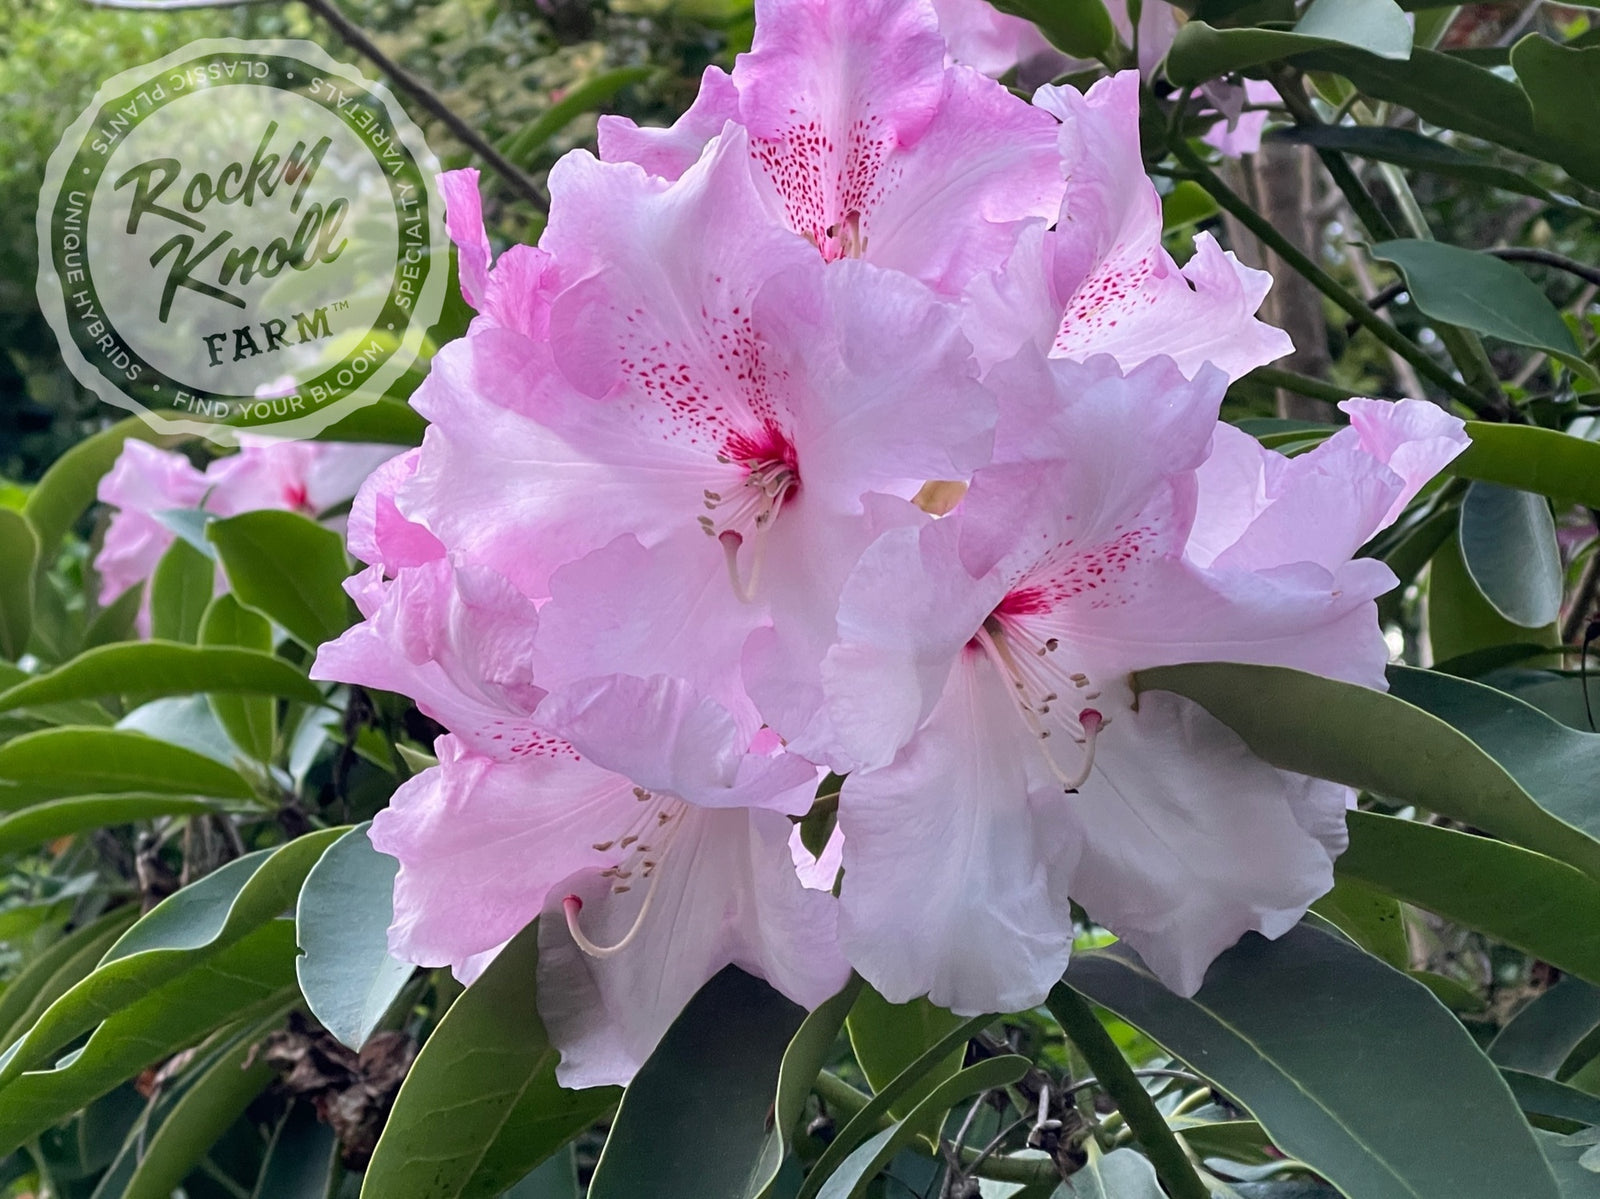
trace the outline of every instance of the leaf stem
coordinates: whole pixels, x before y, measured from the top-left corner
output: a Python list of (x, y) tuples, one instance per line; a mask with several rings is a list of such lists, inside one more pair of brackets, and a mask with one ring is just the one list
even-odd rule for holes
[(1304, 254), (1221, 180), (1180, 137), (1169, 142), (1174, 156), (1193, 173), (1194, 179), (1224, 208), (1282, 259), (1383, 343), (1413, 365), (1421, 374), (1478, 415), (1494, 419), (1503, 415), (1500, 408), (1442, 368), (1420, 347), (1374, 313), (1368, 306)]
[(1278, 368), (1258, 367), (1247, 374), (1241, 382), (1254, 382), (1326, 401), (1336, 405), (1351, 398), (1351, 393), (1346, 389), (1300, 373)]
[(1087, 1001), (1064, 982), (1054, 985), (1045, 1003), (1070, 1039), (1078, 1047), (1144, 1149), (1171, 1199), (1209, 1199), (1209, 1192), (1177, 1138)]

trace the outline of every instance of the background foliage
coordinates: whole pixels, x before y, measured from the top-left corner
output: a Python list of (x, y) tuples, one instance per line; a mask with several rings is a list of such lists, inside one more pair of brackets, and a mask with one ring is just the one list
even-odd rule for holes
[[(193, 527), (151, 585), (158, 640), (132, 641), (133, 603), (94, 604), (95, 485), (138, 422), (112, 423), (61, 368), (33, 298), (33, 215), (45, 156), (102, 77), (202, 35), (309, 36), (338, 47), (318, 15), (291, 2), (167, 13), (103, 11), (69, 0), (0, 0), (0, 966), (0, 1189), (65, 1199), (369, 1199), (843, 1196), (1171, 1196), (1563, 1199), (1600, 1194), (1600, 693), (1586, 698), (1585, 648), (1597, 632), (1600, 363), (1600, 41), (1589, 10), (1518, 4), (1415, 8), (1410, 60), (1392, 58), (1393, 0), (1201, 0), (1146, 98), (1145, 154), (1163, 189), (1174, 252), (1201, 226), (1276, 274), (1272, 318), (1294, 333), (1297, 356), (1234, 386), (1227, 414), (1288, 454), (1318, 443), (1346, 394), (1423, 395), (1473, 412), (1473, 448), (1367, 551), (1403, 579), (1382, 610), (1395, 659), (1388, 696), (1275, 668), (1201, 665), (1147, 672), (1139, 685), (1187, 694), (1233, 726), (1266, 761), (1361, 788), (1335, 891), (1280, 942), (1249, 938), (1219, 961), (1195, 1000), (1176, 999), (1094, 927), (1046, 1009), (963, 1021), (922, 1003), (893, 1007), (859, 984), (808, 1016), (735, 970), (708, 984), (628, 1091), (562, 1092), (533, 1005), (535, 937), (524, 933), (473, 988), (392, 962), (383, 948), (393, 864), (368, 848), (360, 827), (428, 756), (434, 728), (400, 697), (310, 683), (310, 651), (349, 622), (343, 547), (303, 517), (263, 512)], [(378, 45), (536, 180), (563, 150), (589, 141), (596, 107), (665, 122), (687, 105), (702, 67), (748, 44), (751, 14), (737, 3), (550, 0), (383, 0), (347, 10)], [(1226, 162), (1202, 144), (1193, 87), (1240, 72), (1273, 81), (1284, 99), (1260, 154)], [(422, 427), (397, 393), (335, 435), (414, 445)], [(490, 226), (501, 242), (537, 236), (538, 208), (487, 172)], [(1098, 28), (1080, 3), (1009, 2), (1057, 32)], [(184, 616), (185, 583), (216, 559), (234, 593)], [(413, 105), (446, 166), (473, 154)], [(437, 337), (460, 332), (459, 304)]]

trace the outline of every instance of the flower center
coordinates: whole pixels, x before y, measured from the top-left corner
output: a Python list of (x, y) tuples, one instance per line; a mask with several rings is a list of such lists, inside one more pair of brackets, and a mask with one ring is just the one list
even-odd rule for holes
[(591, 847), (598, 852), (618, 850), (618, 860), (599, 873), (601, 877), (611, 880), (611, 895), (625, 894), (638, 884), (647, 886), (645, 899), (627, 933), (617, 942), (608, 946), (598, 945), (585, 935), (577, 919), (584, 904), (578, 895), (567, 895), (563, 902), (563, 911), (572, 939), (584, 952), (598, 959), (607, 958), (621, 951), (635, 939), (646, 918), (656, 893), (657, 869), (681, 825), (686, 806), (681, 800), (668, 796), (660, 796), (636, 786), (632, 791), (640, 806), (625, 832), (616, 838), (594, 843)]
[[(782, 433), (769, 429), (760, 443), (742, 436), (732, 437), (724, 452), (717, 455), (720, 463), (742, 467), (745, 476), (729, 491), (704, 490), (703, 499), (707, 513), (697, 518), (704, 532), (721, 543), (735, 594), (747, 602), (753, 599), (758, 587), (768, 533), (784, 503), (800, 488), (800, 478), (794, 447)], [(747, 570), (741, 572), (740, 553), (748, 541)]]
[[(1111, 721), (1087, 702), (1101, 697), (1088, 675), (1080, 671), (1067, 672), (1056, 657), (1062, 643), (1053, 636), (1041, 638), (1006, 608), (1009, 597), (988, 617), (972, 641), (984, 651), (1009, 684), (1007, 689), (1019, 718), (1035, 740), (1046, 763), (1067, 794), (1073, 793), (1086, 782), (1093, 768), (1098, 734)], [(1068, 739), (1082, 749), (1076, 768), (1068, 771), (1057, 759), (1053, 748)], [(1052, 739), (1055, 732), (1066, 735)]]

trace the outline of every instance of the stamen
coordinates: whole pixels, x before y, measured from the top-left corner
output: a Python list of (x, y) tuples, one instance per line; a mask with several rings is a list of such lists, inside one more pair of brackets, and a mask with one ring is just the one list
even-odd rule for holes
[[(638, 934), (652, 905), (657, 889), (656, 883), (659, 876), (651, 871), (649, 888), (639, 911), (627, 933), (616, 943), (610, 946), (599, 946), (584, 934), (578, 922), (578, 916), (584, 904), (579, 896), (570, 893), (563, 901), (563, 910), (569, 932), (574, 941), (583, 952), (597, 959), (606, 959), (626, 948)], [(613, 888), (613, 894), (620, 894), (629, 891), (630, 887), (623, 885)]]
[[(1079, 711), (1077, 721), (1082, 731), (1083, 758), (1076, 771), (1070, 774), (1059, 765), (1046, 743), (1051, 739), (1051, 730), (1043, 725), (1041, 718), (1050, 715), (1052, 703), (1060, 698), (1056, 691), (1030, 692), (1030, 683), (1037, 687), (1039, 678), (1024, 671), (1005, 628), (998, 617), (990, 616), (975, 638), (1011, 683), (1009, 691), (1021, 719), (1036, 738), (1045, 763), (1067, 793), (1075, 793), (1088, 779), (1093, 769), (1096, 738), (1107, 721), (1097, 709), (1085, 707)], [(1089, 685), (1089, 678), (1079, 671), (1067, 676), (1079, 689)], [(1035, 662), (1035, 670), (1047, 669), (1043, 663)], [(1033, 661), (1042, 654), (1036, 653), (1027, 660)], [(1090, 698), (1101, 693), (1095, 690)]]

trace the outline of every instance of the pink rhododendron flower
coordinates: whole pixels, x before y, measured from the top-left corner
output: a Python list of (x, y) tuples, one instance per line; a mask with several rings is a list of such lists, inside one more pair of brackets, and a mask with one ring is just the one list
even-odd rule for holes
[[(386, 446), (285, 441), (241, 433), (239, 453), (214, 460), (202, 472), (180, 453), (160, 450), (141, 441), (129, 440), (98, 487), (98, 499), (115, 508), (94, 566), (101, 578), (100, 602), (106, 605), (133, 585), (148, 580), (177, 535), (157, 517), (162, 511), (199, 509), (223, 517), (260, 509), (282, 509), (315, 516), (350, 500), (369, 472), (393, 452)], [(140, 613), (139, 629), (148, 634), (148, 595)], [(218, 572), (219, 592), (224, 581)]]
[(1201, 139), (1227, 157), (1234, 158), (1259, 152), (1263, 132), (1270, 116), (1266, 110), (1245, 112), (1244, 105), (1265, 105), (1279, 103), (1280, 97), (1275, 87), (1267, 81), (1248, 79), (1241, 85), (1216, 84), (1207, 89), (1222, 117)]
[(1034, 102), (1059, 117), (1062, 153), (1071, 184), (1054, 230), (1036, 229), (1021, 239), (1004, 272), (977, 285), (967, 330), (985, 364), (1008, 359), (1025, 340), (1048, 348), (1053, 355), (1077, 359), (1108, 352), (1126, 369), (1156, 356), (1170, 356), (1190, 376), (1208, 361), (1235, 378), (1290, 351), (1288, 335), (1254, 317), (1272, 281), (1269, 274), (1242, 266), (1207, 233), (1196, 235), (1194, 257), (1180, 269), (1161, 244), (1162, 220), (1159, 196), (1143, 170), (1139, 150), (1137, 73), (1123, 72), (1095, 83), (1085, 95), (1069, 87), (1042, 87)]
[[(1140, 668), (1185, 661), (1224, 660), (1286, 665), (1381, 688), (1386, 655), (1372, 600), (1395, 582), (1386, 565), (1349, 556), (1466, 443), (1460, 422), (1430, 404), (1353, 401), (1346, 407), (1358, 422), (1311, 456), (1286, 460), (1215, 420), (1225, 378), (1209, 367), (1187, 383), (1170, 362), (1151, 362), (1122, 377), (1108, 358), (1080, 365), (1033, 356), (999, 372), (1019, 402), (1002, 417), (995, 457), (950, 518), (887, 533), (865, 555), (843, 592), (839, 643), (824, 668), (830, 706), (863, 769), (846, 778), (839, 806), (845, 847), (840, 938), (851, 961), (892, 1002), (921, 994), (963, 1013), (1036, 1005), (1065, 966), (1073, 937), (1067, 896), (1133, 946), (1171, 988), (1193, 994), (1213, 957), (1249, 929), (1280, 936), (1332, 882), (1331, 861), (1343, 849), (1346, 788), (1278, 771), (1253, 757), (1236, 735), (1191, 702), (1159, 692), (1134, 697), (1129, 676)], [(1281, 535), (1280, 515), (1292, 512), (1298, 541)]]
[(828, 261), (857, 257), (913, 276), (944, 292), (958, 294), (975, 274), (1000, 266), (1027, 218), (1053, 218), (1064, 190), (1051, 122), (993, 81), (967, 67), (946, 65), (946, 47), (928, 0), (758, 0), (754, 49), (739, 58), (731, 76), (709, 67), (697, 103), (669, 130), (644, 129), (621, 117), (601, 118), (600, 146), (603, 159), (638, 163), (654, 174), (677, 179), (730, 121), (744, 126), (761, 196), (774, 217), (810, 242)]
[(771, 736), (745, 737), (722, 707), (676, 679), (612, 676), (587, 679), (550, 695), (528, 675), (540, 615), (507, 582), (483, 567), (452, 566), (442, 557), (382, 580), (375, 567), (350, 585), (369, 619), (321, 649), (312, 675), (401, 691), (452, 732), (437, 742), (440, 764), (407, 782), (373, 823), (372, 842), (400, 860), (390, 949), (405, 961), (449, 966), (469, 982), (505, 943), (541, 911), (541, 1013), (563, 1055), (559, 1078), (573, 1087), (626, 1081), (699, 986), (730, 962), (760, 975), (798, 1002), (813, 1006), (839, 989), (848, 971), (834, 944), (833, 897), (805, 889), (788, 858), (788, 818), (808, 808), (820, 771), (782, 750)]

